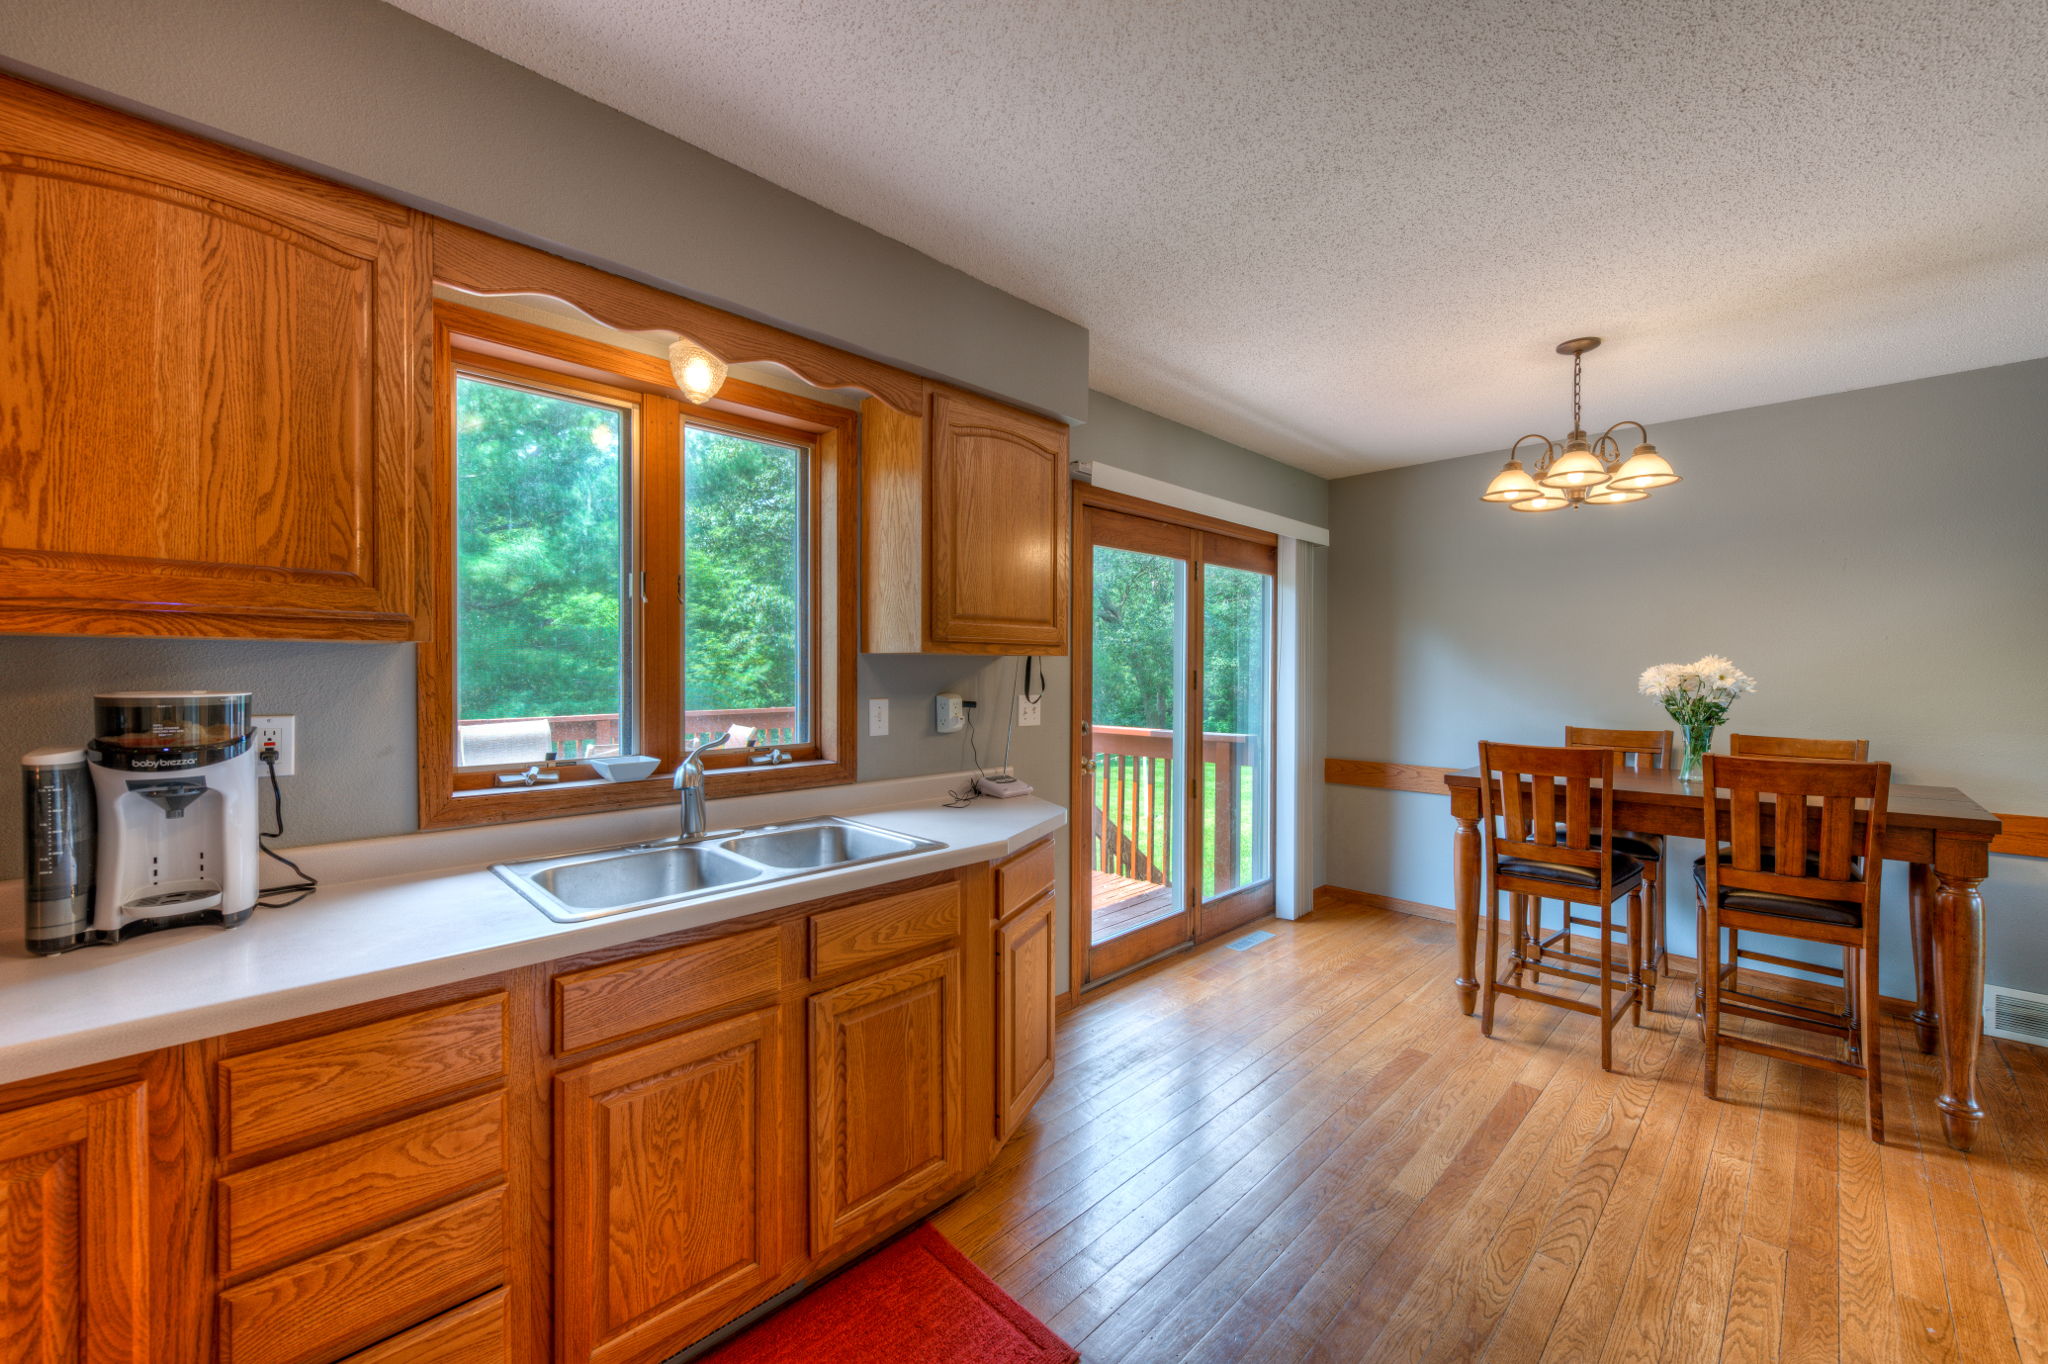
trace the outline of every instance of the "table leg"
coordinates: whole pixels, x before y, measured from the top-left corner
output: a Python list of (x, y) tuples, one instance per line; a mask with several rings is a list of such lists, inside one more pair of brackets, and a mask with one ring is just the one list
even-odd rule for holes
[(1475, 958), (1479, 926), (1480, 864), (1480, 839), (1477, 819), (1457, 818), (1454, 839), (1454, 890), (1459, 974), (1456, 981), (1463, 1013), (1469, 1016), (1475, 1012), (1479, 990)]
[(1909, 901), (1913, 957), (1916, 986), (1916, 1006), (1912, 1016), (1919, 1048), (1925, 1055), (1935, 1052), (1938, 1036), (1938, 1017), (1934, 995), (1934, 920), (1931, 888), (1932, 868), (1924, 863), (1913, 863), (1908, 866)]
[(1933, 942), (1935, 1011), (1940, 1022), (1941, 1089), (1937, 1099), (1946, 1138), (1953, 1148), (1970, 1150), (1984, 1115), (1975, 1093), (1975, 1074), (1981, 1038), (1981, 1006), (1983, 975), (1982, 902), (1978, 890), (1982, 877), (1936, 871)]

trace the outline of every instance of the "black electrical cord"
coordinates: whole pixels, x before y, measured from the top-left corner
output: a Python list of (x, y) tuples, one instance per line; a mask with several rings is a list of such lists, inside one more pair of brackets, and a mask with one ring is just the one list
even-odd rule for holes
[[(272, 832), (259, 829), (259, 847), (263, 854), (284, 865), (301, 878), (298, 882), (262, 889), (256, 902), (257, 906), (274, 909), (289, 907), (302, 901), (317, 890), (319, 882), (290, 859), (275, 851), (260, 840), (283, 836), (285, 829), (282, 806), (282, 795), (276, 768), (278, 756), (274, 749), (264, 747), (258, 755), (268, 772), (273, 799), (273, 816), (276, 827)], [(291, 895), (290, 899), (276, 902), (261, 897), (280, 894)]]
[[(969, 700), (962, 703), (969, 749), (977, 774), (986, 776), (978, 751), (977, 732), (974, 721), (975, 701)], [(948, 790), (949, 800), (942, 808), (963, 808), (982, 796), (974, 781), (970, 781), (963, 790)]]

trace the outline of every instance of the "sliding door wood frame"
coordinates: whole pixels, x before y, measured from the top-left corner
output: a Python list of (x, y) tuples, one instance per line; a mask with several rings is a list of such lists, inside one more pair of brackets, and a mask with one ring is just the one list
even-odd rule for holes
[[(1183, 741), (1176, 756), (1185, 771), (1181, 791), (1186, 802), (1187, 828), (1175, 831), (1182, 844), (1177, 861), (1185, 902), (1182, 911), (1127, 934), (1134, 960), (1104, 978), (1109, 979), (1182, 945), (1192, 947), (1273, 911), (1274, 879), (1270, 873), (1264, 881), (1204, 904), (1202, 894), (1202, 790), (1204, 565), (1213, 563), (1277, 576), (1277, 534), (1077, 482), (1073, 487), (1070, 621), (1073, 665), (1070, 674), (1069, 773), (1075, 798), (1070, 803), (1069, 985), (1065, 1006), (1078, 1004), (1085, 987), (1092, 940), (1094, 775), (1088, 768), (1088, 727), (1092, 724), (1093, 574), (1094, 531), (1098, 513), (1115, 516), (1131, 548), (1180, 559), (1187, 564), (1186, 686), (1183, 698)], [(1273, 694), (1269, 686), (1269, 730)]]

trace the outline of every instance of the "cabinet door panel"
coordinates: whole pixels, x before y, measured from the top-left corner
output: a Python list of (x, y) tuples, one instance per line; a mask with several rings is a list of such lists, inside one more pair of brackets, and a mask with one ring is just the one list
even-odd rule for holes
[(964, 1167), (961, 1125), (961, 965), (957, 948), (872, 975), (813, 997), (809, 1005), (812, 1120), (812, 1249), (822, 1255), (900, 1218), (958, 1179)]
[(0, 1114), (0, 1311), (0, 1349), (10, 1364), (142, 1364), (150, 1358), (147, 1301), (145, 1121), (143, 1085), (136, 1084)]
[(786, 1243), (781, 1152), (784, 1148), (781, 1014), (765, 1009), (604, 1058), (560, 1075), (557, 1084), (558, 1171), (557, 1325), (559, 1358), (565, 1362), (661, 1360), (722, 1320), (739, 1301), (787, 1274), (795, 1252)]
[(1054, 932), (1054, 897), (1050, 891), (997, 928), (997, 1136), (1007, 1140), (1052, 1079), (1055, 1017)]
[(276, 633), (408, 636), (412, 630), (417, 393), (429, 295), (407, 210), (29, 86), (0, 84), (0, 382), (0, 620), (9, 629), (108, 632)]
[(929, 471), (930, 633), (935, 643), (1024, 652), (1064, 653), (1067, 639), (1068, 549), (1067, 449), (1064, 431), (1056, 425), (960, 396), (943, 393), (933, 396)]

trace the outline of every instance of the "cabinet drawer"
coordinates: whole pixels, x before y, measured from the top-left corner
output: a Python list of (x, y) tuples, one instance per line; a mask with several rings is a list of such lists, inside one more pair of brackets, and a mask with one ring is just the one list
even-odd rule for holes
[(870, 961), (876, 961), (951, 941), (960, 931), (959, 889), (956, 883), (946, 883), (816, 914), (810, 920), (811, 974), (822, 975)]
[(367, 1230), (404, 1213), (431, 1206), (462, 1189), (505, 1172), (504, 1095), (488, 1094), (222, 1178), (219, 1185), (220, 1261), (224, 1275), (234, 1276), (277, 1263)]
[(486, 1192), (223, 1292), (220, 1298), (220, 1364), (326, 1364), (504, 1283), (506, 1237), (503, 1189)]
[(357, 1121), (502, 1077), (505, 1073), (506, 996), (500, 993), (222, 1060), (221, 1147), (231, 1157), (339, 1128)]
[(1054, 841), (1048, 837), (996, 864), (996, 881), (995, 911), (997, 919), (1004, 919), (1054, 886), (1056, 856)]
[(509, 1315), (506, 1289), (498, 1289), (346, 1359), (346, 1364), (501, 1364), (508, 1358)]
[(775, 993), (781, 983), (779, 930), (764, 928), (557, 976), (554, 980), (556, 1048), (568, 1052)]

